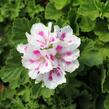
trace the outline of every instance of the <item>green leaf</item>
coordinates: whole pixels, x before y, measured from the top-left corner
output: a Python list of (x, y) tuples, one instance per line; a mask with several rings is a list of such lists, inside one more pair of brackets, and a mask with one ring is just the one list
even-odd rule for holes
[(109, 46), (106, 46), (104, 47), (99, 48), (99, 50), (102, 54), (104, 60), (108, 59), (106, 58), (109, 57)]
[(71, 26), (74, 32), (78, 37), (79, 35), (79, 26), (77, 21), (78, 19), (77, 11), (77, 7), (72, 7), (74, 8), (71, 7), (68, 13), (68, 18)]
[(37, 5), (35, 4), (35, 0), (31, 0), (30, 2), (29, 0), (26, 8), (26, 10), (29, 14), (31, 18), (32, 17), (33, 18), (35, 14), (37, 14), (44, 11), (44, 8), (40, 5), (39, 4)]
[(52, 95), (54, 94), (54, 90), (50, 90), (50, 89), (44, 87), (44, 88), (41, 89), (41, 92), (40, 92), (43, 97), (48, 98)]
[(12, 100), (12, 102), (11, 109), (25, 109), (25, 107), (23, 103), (19, 97), (17, 97), (17, 98)]
[(23, 87), (25, 88), (21, 88), (18, 92), (17, 90), (17, 95), (21, 97), (23, 101), (27, 102), (31, 101), (30, 100), (31, 89), (28, 88), (30, 87)]
[(107, 93), (105, 92), (109, 93), (109, 77), (106, 77), (103, 85), (103, 93)]
[(103, 5), (102, 16), (108, 18), (109, 18), (109, 1), (107, 0), (105, 4)]
[(73, 6), (77, 6), (80, 5), (80, 0), (73, 0), (72, 2)]
[(10, 87), (13, 89), (16, 89), (14, 88), (21, 86), (19, 85), (24, 84), (28, 82), (29, 80), (28, 76), (26, 75), (28, 75), (25, 69), (22, 67), (20, 62), (21, 62), (20, 56), (19, 55), (17, 51), (13, 50), (11, 50), (8, 59), (7, 57), (6, 66), (2, 67), (2, 69), (0, 71), (0, 75), (1, 79), (5, 82), (9, 82)]
[(109, 109), (109, 95), (107, 95), (105, 100), (104, 101), (104, 105), (105, 109)]
[(54, 4), (54, 5), (56, 8), (56, 9), (60, 10), (66, 6), (69, 2), (69, 0), (53, 0)]
[(95, 42), (91, 40), (85, 40), (85, 42), (83, 42), (83, 46), (82, 44), (83, 49), (81, 53), (80, 60), (81, 63), (91, 67), (91, 66), (98, 65), (102, 64), (103, 62), (103, 58), (101, 53), (98, 49), (93, 46), (95, 46)]
[(106, 77), (106, 73), (105, 69), (101, 69), (103, 70), (101, 76), (101, 88), (102, 92), (106, 92), (104, 90), (104, 85)]
[(90, 18), (86, 17), (82, 17), (80, 22), (79, 25), (80, 28), (82, 32), (89, 32), (93, 30), (95, 26), (95, 21), (90, 20)]
[(13, 39), (13, 43), (19, 43), (26, 42), (26, 38), (25, 33), (29, 31), (30, 30), (30, 26), (29, 21), (25, 18), (18, 18), (14, 21), (12, 31), (13, 29), (13, 36), (14, 34)]
[(62, 12), (58, 10), (55, 8), (53, 3), (48, 3), (45, 10), (45, 18), (48, 19), (55, 20), (59, 19), (62, 15)]
[(89, 66), (99, 65), (103, 63), (103, 59), (101, 53), (97, 51), (87, 51), (84, 53), (83, 54), (81, 58), (83, 63), (84, 61), (84, 65), (85, 64)]
[(84, 16), (84, 17), (88, 17), (92, 20), (94, 20), (101, 15), (99, 13), (99, 9), (98, 5), (100, 4), (99, 0), (98, 1), (94, 0), (80, 0), (80, 7), (78, 9), (78, 14)]
[(40, 95), (41, 87), (41, 83), (35, 84), (33, 81), (33, 84), (31, 83), (32, 90), (31, 95), (31, 97), (35, 99), (39, 97)]
[(83, 90), (80, 94), (79, 98), (78, 96), (79, 100), (80, 101), (78, 101), (81, 108), (82, 109), (91, 109), (92, 106), (91, 101), (92, 96), (90, 94), (87, 90)]
[(104, 42), (109, 42), (109, 31), (107, 26), (107, 22), (103, 20), (98, 20), (96, 24), (95, 31), (94, 31), (97, 36), (98, 36), (99, 40), (103, 41)]
[(24, 5), (21, 0), (13, 1), (14, 0), (9, 0), (5, 2), (4, 2), (2, 6), (1, 8), (0, 6), (0, 21), (4, 21), (5, 18), (13, 19), (19, 16), (20, 11), (24, 6)]
[(14, 89), (8, 88), (10, 87), (5, 87), (3, 91), (4, 92), (0, 92), (0, 100), (12, 99), (16, 93), (16, 90)]
[(68, 19), (65, 19), (63, 16), (62, 19), (58, 19), (56, 22), (56, 26), (57, 25), (61, 27), (68, 25), (70, 24), (68, 23), (70, 23)]
[(73, 104), (67, 107), (63, 107), (63, 109), (76, 109), (76, 104)]

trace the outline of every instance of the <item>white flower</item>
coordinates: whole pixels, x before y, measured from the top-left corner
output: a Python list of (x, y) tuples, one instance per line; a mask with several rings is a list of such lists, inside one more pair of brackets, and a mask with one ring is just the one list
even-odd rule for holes
[(30, 32), (32, 34), (28, 34), (26, 31), (26, 35), (28, 42), (27, 44), (19, 44), (17, 47), (17, 51), (18, 51), (23, 54), (22, 57), (22, 65), (29, 70), (28, 74), (31, 79), (35, 79), (37, 81), (43, 81), (44, 85), (49, 88), (52, 89), (56, 88), (59, 84), (65, 83), (66, 81), (65, 75), (66, 75), (65, 71), (69, 72), (73, 72), (75, 70), (79, 67), (79, 63), (77, 59), (80, 55), (80, 52), (78, 48), (80, 44), (80, 38), (76, 37), (73, 33), (73, 31), (71, 27), (70, 26), (66, 26), (62, 28), (60, 28), (56, 25), (55, 27), (54, 25), (54, 32), (51, 32), (52, 28), (52, 23), (48, 23), (48, 27), (41, 23), (37, 23), (33, 25)]

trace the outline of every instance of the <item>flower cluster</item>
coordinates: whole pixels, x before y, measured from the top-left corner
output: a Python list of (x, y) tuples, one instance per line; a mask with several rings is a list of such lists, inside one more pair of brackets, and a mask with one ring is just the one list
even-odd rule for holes
[(72, 72), (79, 67), (79, 63), (77, 59), (79, 57), (80, 53), (78, 48), (80, 44), (80, 38), (76, 37), (73, 33), (73, 31), (71, 27), (70, 26), (66, 26), (62, 28), (58, 27), (60, 26), (55, 25), (53, 29), (55, 30), (52, 33), (52, 22), (48, 23), (48, 26), (43, 25), (42, 23), (38, 23), (34, 24), (33, 25), (30, 32), (32, 34), (26, 33), (26, 35), (28, 43), (26, 44), (19, 44), (17, 47), (17, 51), (18, 51), (23, 54), (22, 58), (22, 62), (23, 66), (29, 70), (29, 76), (31, 79), (35, 79), (37, 81), (43, 81), (44, 85), (49, 88), (52, 89), (56, 88), (58, 85), (66, 82), (66, 77), (65, 79), (66, 72), (64, 71), (71, 72)]

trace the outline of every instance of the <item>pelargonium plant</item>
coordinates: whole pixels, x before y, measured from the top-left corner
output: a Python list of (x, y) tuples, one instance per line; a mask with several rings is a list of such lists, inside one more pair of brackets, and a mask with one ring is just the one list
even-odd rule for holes
[(48, 27), (41, 23), (39, 23), (33, 24), (33, 25), (30, 31), (30, 34), (26, 32), (26, 35), (28, 43), (26, 44), (20, 44), (17, 46), (17, 50), (21, 53), (23, 54), (22, 59), (22, 65), (29, 70), (28, 74), (31, 79), (34, 79), (39, 82), (42, 81), (43, 81), (44, 85), (50, 89), (52, 89), (56, 88), (59, 84), (66, 83), (66, 76), (65, 78), (66, 72), (72, 72), (76, 70), (79, 66), (79, 63), (77, 59), (79, 57), (80, 53), (79, 49), (78, 48), (80, 45), (80, 38), (79, 38), (73, 34), (73, 31), (71, 27), (70, 26), (66, 26), (62, 28), (58, 27), (60, 26), (55, 25), (53, 29), (55, 30), (52, 32), (52, 22), (48, 23)]

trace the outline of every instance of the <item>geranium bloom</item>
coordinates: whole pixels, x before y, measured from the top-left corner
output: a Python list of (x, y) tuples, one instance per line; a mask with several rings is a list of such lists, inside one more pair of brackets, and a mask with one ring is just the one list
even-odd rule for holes
[(79, 63), (77, 59), (79, 57), (80, 53), (78, 48), (80, 44), (80, 39), (74, 35), (73, 36), (73, 31), (70, 26), (66, 26), (62, 28), (57, 27), (59, 26), (54, 26), (54, 32), (51, 32), (52, 27), (52, 23), (48, 23), (48, 27), (42, 24), (42, 23), (38, 23), (33, 25), (30, 32), (31, 34), (26, 33), (26, 35), (28, 42), (27, 44), (20, 44), (17, 46), (17, 50), (24, 55), (22, 57), (22, 62), (23, 66), (29, 70), (29, 76), (31, 79), (35, 79), (37, 81), (43, 81), (44, 85), (49, 88), (52, 89), (56, 88), (59, 84), (65, 83), (66, 81), (65, 75), (66, 75), (65, 71), (69, 72), (73, 72), (75, 70), (79, 67)]

